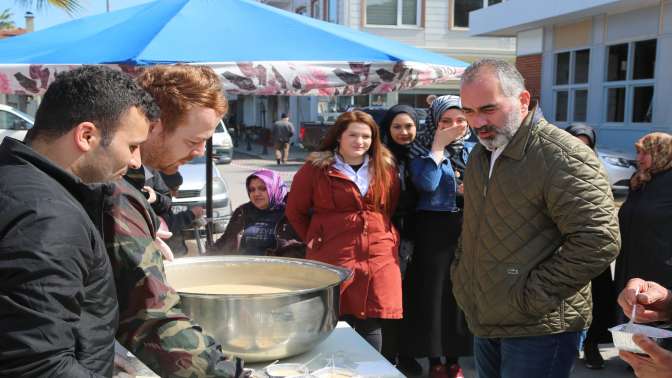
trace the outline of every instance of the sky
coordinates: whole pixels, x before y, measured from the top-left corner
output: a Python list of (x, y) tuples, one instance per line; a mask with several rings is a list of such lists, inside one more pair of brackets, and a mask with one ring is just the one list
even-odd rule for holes
[[(80, 0), (81, 8), (77, 13), (71, 16), (64, 11), (58, 9), (48, 5), (39, 10), (25, 8), (18, 5), (12, 0), (2, 1), (3, 5), (0, 5), (0, 12), (8, 8), (13, 15), (13, 20), (16, 26), (21, 28), (25, 27), (25, 21), (24, 16), (27, 11), (32, 11), (34, 15), (35, 30), (40, 30), (78, 18), (102, 13), (106, 11), (106, 0)], [(153, 0), (108, 0), (110, 3), (110, 11), (116, 10), (148, 2)]]

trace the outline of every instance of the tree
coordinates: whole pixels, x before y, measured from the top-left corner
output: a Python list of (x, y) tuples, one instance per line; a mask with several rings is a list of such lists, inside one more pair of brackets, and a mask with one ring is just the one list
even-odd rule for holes
[(13, 14), (10, 11), (10, 9), (6, 9), (1, 13), (0, 14), (0, 30), (10, 29), (14, 29), (15, 25), (12, 19)]
[(75, 13), (82, 8), (80, 0), (16, 0), (17, 4), (21, 5), (23, 7), (28, 9), (34, 6), (36, 9), (40, 9), (48, 5), (61, 9), (71, 15)]

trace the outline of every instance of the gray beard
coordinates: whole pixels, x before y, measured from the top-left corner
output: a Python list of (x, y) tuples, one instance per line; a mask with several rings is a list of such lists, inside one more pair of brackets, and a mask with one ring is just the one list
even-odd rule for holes
[(477, 135), (478, 140), (484, 147), (490, 151), (493, 151), (508, 144), (520, 127), (522, 120), (522, 115), (518, 112), (513, 112), (508, 114), (507, 118), (503, 127), (495, 129), (496, 137), (489, 139), (482, 139)]

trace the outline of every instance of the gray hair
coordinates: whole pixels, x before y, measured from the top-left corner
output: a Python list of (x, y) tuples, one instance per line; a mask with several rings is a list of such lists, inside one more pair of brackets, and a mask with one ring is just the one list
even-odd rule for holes
[(525, 89), (524, 79), (516, 67), (506, 61), (489, 58), (485, 58), (476, 61), (466, 68), (461, 78), (461, 85), (472, 83), (478, 78), (480, 73), (485, 69), (493, 71), (498, 77), (502, 93), (507, 97), (518, 97)]

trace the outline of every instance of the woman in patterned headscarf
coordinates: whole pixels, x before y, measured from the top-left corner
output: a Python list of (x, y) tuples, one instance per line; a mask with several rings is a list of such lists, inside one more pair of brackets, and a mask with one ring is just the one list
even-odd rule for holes
[(277, 172), (266, 169), (259, 169), (246, 178), (246, 187), (250, 201), (240, 206), (235, 210), (223, 235), (215, 244), (213, 254), (232, 254), (255, 255), (276, 254), (272, 252), (287, 245), (287, 240), (279, 240), (280, 228), (289, 226), (284, 216), (287, 193), (287, 186)]
[(629, 193), (619, 212), (619, 219), (622, 242), (621, 251), (616, 264), (616, 289), (620, 292), (630, 278), (638, 277), (650, 281), (655, 281), (666, 287), (672, 287), (672, 190), (672, 136), (666, 133), (655, 132), (645, 136), (636, 143), (638, 169), (631, 179)]
[[(463, 377), (458, 361), (458, 357), (471, 354), (471, 336), (467, 330), (459, 309), (453, 296), (449, 270), (461, 229), (462, 213), (457, 201), (459, 186), (457, 170), (453, 166), (452, 157), (463, 153), (463, 142), (469, 130), (458, 96), (442, 96), (435, 99), (430, 106), (426, 127), (420, 134), (411, 148), (411, 153), (414, 157), (410, 163), (411, 179), (419, 195), (416, 210), (416, 242), (413, 257), (408, 267), (406, 279), (408, 283), (405, 287), (409, 305), (405, 307), (406, 315), (403, 338), (408, 349), (403, 354), (415, 357), (428, 357), (430, 362), (430, 378)], [(445, 364), (440, 360), (445, 357)]]

